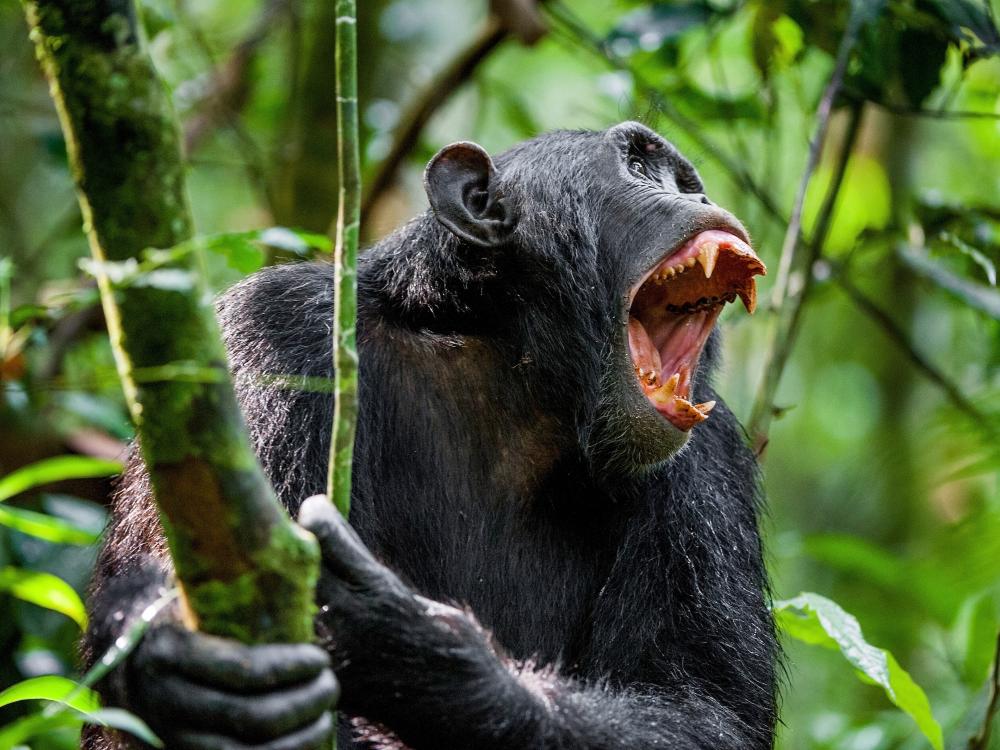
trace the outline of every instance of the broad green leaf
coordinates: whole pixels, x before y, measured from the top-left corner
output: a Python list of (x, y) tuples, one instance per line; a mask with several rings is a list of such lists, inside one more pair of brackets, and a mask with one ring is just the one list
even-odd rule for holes
[(40, 461), (20, 468), (0, 479), (0, 502), (27, 490), (50, 483), (70, 479), (105, 477), (119, 473), (122, 469), (121, 462), (104, 460), (81, 456), (61, 456)]
[(63, 614), (74, 620), (82, 629), (86, 628), (87, 618), (84, 605), (76, 592), (63, 580), (49, 573), (7, 567), (0, 570), (0, 591), (6, 591), (20, 599)]
[(933, 716), (926, 694), (899, 664), (889, 651), (870, 645), (864, 638), (858, 621), (834, 602), (817, 594), (806, 592), (790, 600), (773, 602), (773, 610), (779, 627), (790, 636), (807, 643), (839, 650), (844, 657), (857, 671), (863, 680), (872, 682), (882, 687), (890, 701), (911, 717), (936, 750), (943, 750), (943, 737), (941, 727)]
[(6, 505), (0, 505), (0, 524), (26, 534), (55, 543), (85, 545), (94, 543), (99, 537), (98, 533), (79, 527), (62, 519), (45, 514)]
[(67, 678), (55, 675), (47, 675), (24, 680), (0, 692), (0, 707), (23, 700), (45, 700), (55, 702), (85, 713), (96, 711), (100, 706), (99, 698), (95, 692)]

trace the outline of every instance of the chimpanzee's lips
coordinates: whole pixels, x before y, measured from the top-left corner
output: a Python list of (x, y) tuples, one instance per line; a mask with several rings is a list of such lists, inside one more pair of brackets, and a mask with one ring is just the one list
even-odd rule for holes
[(690, 403), (691, 377), (703, 348), (723, 306), (739, 296), (750, 314), (756, 306), (756, 286), (754, 276), (766, 273), (765, 267), (746, 241), (727, 230), (714, 229), (700, 232), (656, 264), (630, 291), (629, 302), (628, 341), (634, 369), (644, 394), (658, 412), (680, 430), (687, 431), (706, 418), (715, 405), (714, 401), (697, 404)]

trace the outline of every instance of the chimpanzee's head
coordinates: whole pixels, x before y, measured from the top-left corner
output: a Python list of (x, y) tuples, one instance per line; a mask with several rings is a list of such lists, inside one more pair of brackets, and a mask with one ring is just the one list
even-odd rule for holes
[(507, 310), (523, 332), (538, 328), (530, 337), (543, 343), (534, 354), (549, 364), (535, 370), (556, 383), (562, 398), (579, 406), (575, 418), (583, 447), (594, 462), (630, 471), (645, 471), (676, 454), (699, 423), (709, 418), (715, 402), (695, 403), (694, 390), (704, 371), (698, 364), (723, 305), (739, 298), (752, 313), (756, 296), (754, 276), (766, 272), (738, 219), (709, 200), (695, 168), (667, 141), (640, 123), (626, 122), (602, 132), (556, 132), (522, 143), (493, 160), (477, 144), (462, 142), (445, 147), (429, 162), (424, 181), (435, 217), (466, 247), (470, 246), (516, 259), (518, 293), (519, 309)]

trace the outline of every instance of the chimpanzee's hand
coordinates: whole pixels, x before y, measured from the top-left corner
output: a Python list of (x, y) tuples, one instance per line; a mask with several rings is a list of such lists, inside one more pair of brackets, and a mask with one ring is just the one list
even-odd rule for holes
[(490, 674), (501, 669), (493, 654), (486, 635), (473, 616), (460, 609), (425, 598), (406, 585), (395, 573), (377, 560), (334, 506), (323, 496), (312, 496), (301, 505), (298, 522), (318, 539), (323, 560), (316, 595), (321, 608), (317, 623), (330, 653), (343, 693), (340, 708), (398, 729), (403, 721), (420, 721), (420, 702), (439, 686), (443, 675), (456, 685), (468, 678), (482, 686)]
[(248, 646), (232, 640), (198, 633), (171, 623), (153, 626), (130, 658), (126, 674), (129, 707), (145, 719), (170, 750), (304, 750), (321, 747), (333, 731), (331, 709), (339, 695), (339, 686), (329, 666), (329, 657), (321, 648), (310, 644), (271, 644)]

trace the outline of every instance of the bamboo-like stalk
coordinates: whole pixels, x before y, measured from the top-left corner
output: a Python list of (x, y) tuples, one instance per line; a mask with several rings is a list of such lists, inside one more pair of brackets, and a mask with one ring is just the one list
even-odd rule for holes
[(338, 206), (334, 230), (335, 293), (333, 327), (336, 382), (327, 489), (328, 494), (342, 514), (347, 516), (350, 504), (351, 467), (357, 408), (356, 289), (356, 265), (360, 218), (360, 166), (359, 161), (356, 38), (356, 0), (337, 0), (335, 72), (336, 80), (338, 173)]
[[(130, 0), (24, 0), (31, 37), (49, 82), (65, 138), (118, 369), (182, 591), (187, 623), (209, 633), (236, 638), (246, 643), (313, 640), (314, 590), (319, 558), (316, 542), (292, 523), (282, 509), (255, 459), (230, 381), (211, 299), (202, 287), (193, 253), (180, 253), (151, 273), (135, 272), (147, 248), (173, 248), (190, 239), (192, 231), (177, 124), (169, 99), (146, 50), (135, 6)], [(167, 372), (181, 368), (191, 377), (149, 379), (136, 377), (136, 372)]]

